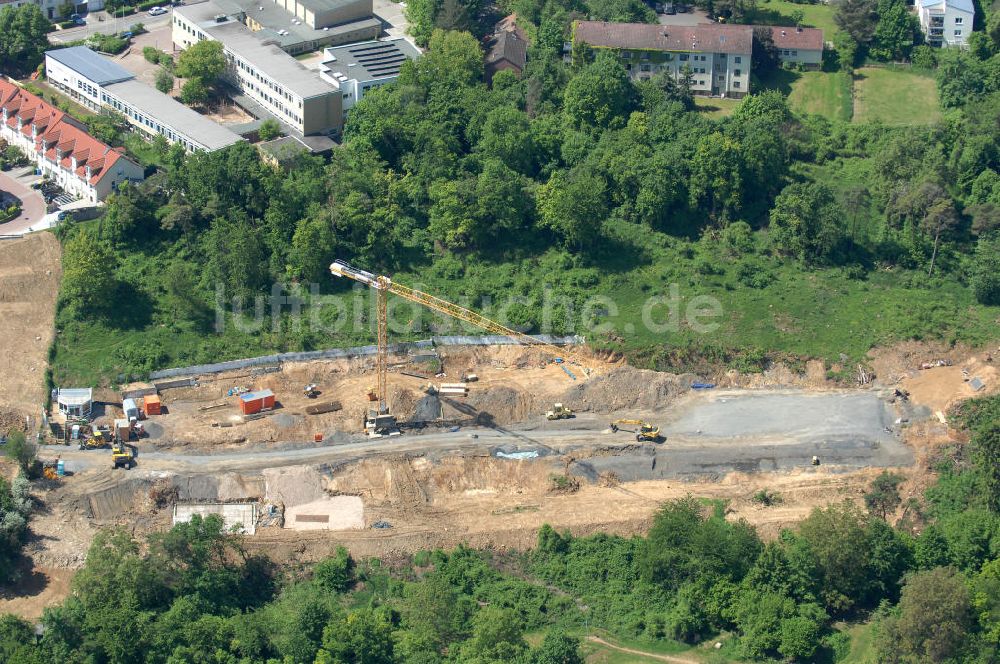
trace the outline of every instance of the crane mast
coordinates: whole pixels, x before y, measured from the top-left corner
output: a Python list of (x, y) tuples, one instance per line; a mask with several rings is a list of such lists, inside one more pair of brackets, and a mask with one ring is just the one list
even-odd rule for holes
[(390, 277), (374, 274), (354, 267), (338, 259), (329, 268), (333, 275), (351, 279), (368, 286), (376, 291), (377, 325), (377, 346), (376, 361), (379, 414), (386, 414), (388, 410), (385, 397), (387, 376), (387, 294), (392, 293), (409, 301), (420, 304), (430, 309), (479, 327), (491, 333), (510, 337), (523, 344), (543, 348), (555, 356), (568, 358), (583, 368), (585, 373), (589, 374), (589, 368), (583, 360), (567, 350), (505, 326), (476, 312), (429, 294), (392, 281)]

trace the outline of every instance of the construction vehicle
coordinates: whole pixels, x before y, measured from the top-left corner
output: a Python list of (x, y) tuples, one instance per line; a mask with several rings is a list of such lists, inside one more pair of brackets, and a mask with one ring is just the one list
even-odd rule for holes
[(318, 397), (320, 393), (318, 389), (316, 384), (309, 384), (304, 387), (303, 392), (304, 396), (310, 399), (314, 399)]
[(566, 407), (561, 403), (555, 403), (553, 409), (546, 412), (546, 418), (549, 420), (555, 420), (566, 419), (574, 417), (573, 411), (570, 408)]
[[(611, 431), (616, 432), (620, 430), (629, 431), (636, 434), (636, 442), (662, 442), (663, 438), (660, 433), (660, 429), (655, 425), (638, 420), (630, 419), (619, 419), (610, 424)], [(621, 425), (637, 427), (633, 429), (623, 429)]]
[(107, 446), (108, 442), (101, 430), (95, 429), (90, 437), (80, 443), (79, 448), (80, 450), (91, 449), (101, 449)]
[(556, 358), (576, 364), (588, 375), (591, 371), (586, 361), (565, 349), (507, 327), (475, 312), (437, 297), (392, 281), (388, 276), (374, 274), (355, 268), (343, 261), (337, 260), (331, 264), (329, 269), (334, 276), (348, 278), (368, 286), (376, 291), (377, 330), (376, 363), (377, 385), (369, 394), (369, 399), (377, 404), (376, 409), (366, 409), (365, 428), (371, 436), (373, 431), (399, 432), (394, 419), (390, 414), (386, 398), (388, 363), (387, 322), (387, 298), (390, 293), (475, 326), (479, 327), (490, 333), (509, 337), (523, 344), (541, 348), (549, 352)]
[(113, 445), (112, 452), (113, 468), (116, 469), (120, 467), (127, 469), (131, 469), (135, 463), (134, 455), (132, 449), (122, 443), (118, 442)]

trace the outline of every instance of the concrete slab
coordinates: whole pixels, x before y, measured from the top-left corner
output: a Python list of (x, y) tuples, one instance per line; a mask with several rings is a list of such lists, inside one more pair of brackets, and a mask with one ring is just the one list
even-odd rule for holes
[(364, 528), (364, 512), (362, 499), (357, 496), (335, 496), (287, 508), (285, 512), (284, 527), (288, 529), (301, 530), (356, 530)]
[(240, 533), (255, 534), (257, 515), (256, 504), (178, 504), (174, 506), (173, 525), (189, 522), (195, 514), (205, 517), (214, 514), (222, 516), (224, 525), (227, 531), (237, 528)]

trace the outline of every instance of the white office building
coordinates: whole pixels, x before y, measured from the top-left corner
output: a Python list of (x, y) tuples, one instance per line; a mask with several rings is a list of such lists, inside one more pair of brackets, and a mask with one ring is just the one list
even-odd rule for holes
[(152, 137), (162, 135), (171, 143), (180, 143), (189, 151), (215, 151), (243, 140), (240, 136), (155, 89), (135, 79), (131, 73), (116, 63), (84, 46), (46, 51), (46, 76), (49, 83), (60, 89), (82, 105), (96, 111), (110, 108), (126, 117), (132, 127)]
[(405, 39), (400, 37), (376, 41), (369, 41), (325, 49), (323, 62), (320, 67), (320, 77), (341, 92), (343, 96), (342, 106), (344, 114), (362, 99), (367, 90), (393, 82), (398, 78), (402, 65), (408, 60), (416, 60), (420, 55), (420, 51)]

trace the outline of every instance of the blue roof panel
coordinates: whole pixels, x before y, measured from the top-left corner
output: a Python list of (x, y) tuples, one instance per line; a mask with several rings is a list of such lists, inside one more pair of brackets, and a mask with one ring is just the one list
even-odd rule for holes
[(68, 48), (46, 51), (47, 56), (73, 70), (98, 85), (105, 85), (134, 78), (133, 74), (116, 63), (98, 54), (85, 46), (76, 46)]

